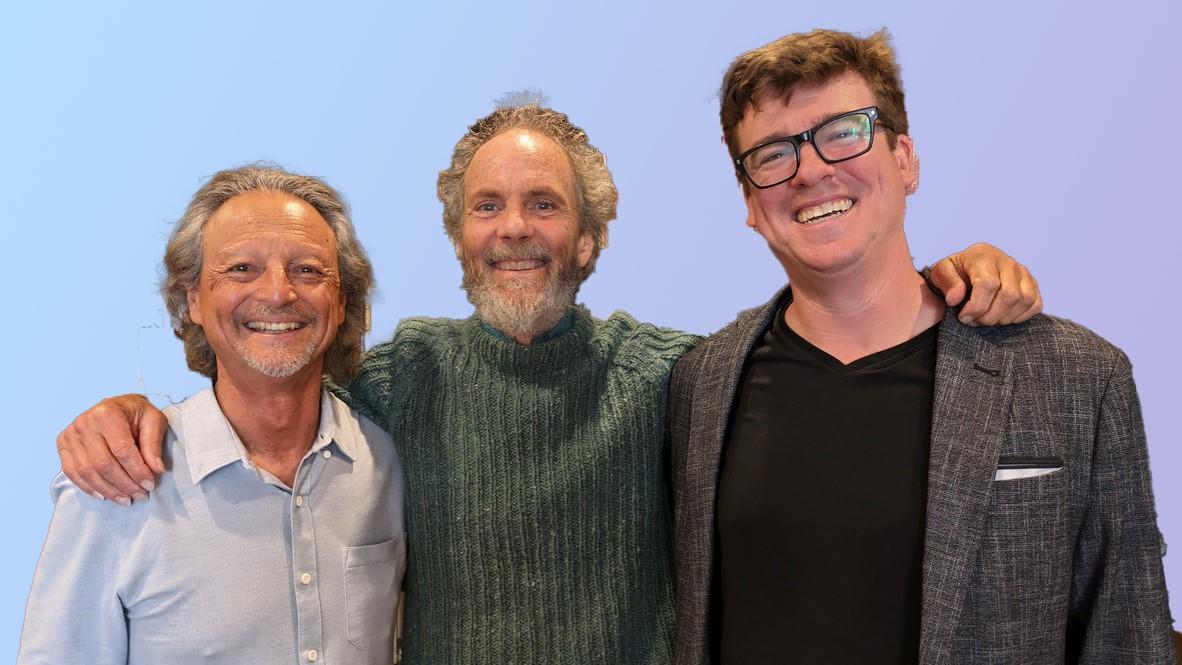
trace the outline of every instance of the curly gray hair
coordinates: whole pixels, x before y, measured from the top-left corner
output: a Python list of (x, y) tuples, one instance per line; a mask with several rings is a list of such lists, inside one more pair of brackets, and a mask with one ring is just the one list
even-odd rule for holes
[(444, 207), (444, 227), (452, 243), (459, 247), (464, 208), (464, 177), (477, 150), (502, 132), (513, 129), (526, 129), (538, 132), (552, 139), (562, 147), (568, 158), (574, 175), (579, 231), (589, 233), (593, 241), (592, 255), (577, 277), (580, 283), (593, 272), (600, 252), (607, 244), (607, 223), (616, 218), (618, 194), (602, 153), (589, 142), (586, 132), (571, 123), (567, 115), (535, 103), (502, 107), (475, 122), (455, 146), (449, 168), (440, 172), (437, 183), (437, 195)]
[(335, 382), (343, 383), (357, 373), (364, 349), (363, 340), (367, 327), (368, 296), (373, 285), (373, 271), (365, 252), (356, 238), (346, 204), (338, 192), (318, 178), (295, 174), (274, 166), (253, 164), (218, 172), (194, 195), (183, 216), (175, 225), (166, 247), (160, 289), (176, 336), (183, 341), (189, 368), (211, 378), (216, 378), (216, 359), (202, 328), (191, 320), (187, 297), (188, 291), (198, 284), (202, 267), (204, 227), (215, 211), (229, 199), (253, 191), (267, 191), (289, 194), (308, 203), (324, 218), (331, 228), (337, 243), (341, 291), (346, 299), (345, 319), (325, 355), (324, 370)]

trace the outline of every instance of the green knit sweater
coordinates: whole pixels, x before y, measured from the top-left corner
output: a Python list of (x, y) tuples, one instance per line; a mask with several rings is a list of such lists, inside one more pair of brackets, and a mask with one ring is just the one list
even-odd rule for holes
[(668, 376), (675, 361), (698, 341), (697, 337), (644, 324), (619, 311), (604, 322), (576, 307), (569, 330), (526, 347), (489, 331), (479, 320), (407, 319), (391, 341), (371, 349), (359, 376), (349, 387), (351, 403), (393, 434), (405, 470), (409, 552), (404, 656), (410, 665), (465, 663), (560, 663), (661, 664), (671, 662), (673, 621), (669, 495), (663, 438)]

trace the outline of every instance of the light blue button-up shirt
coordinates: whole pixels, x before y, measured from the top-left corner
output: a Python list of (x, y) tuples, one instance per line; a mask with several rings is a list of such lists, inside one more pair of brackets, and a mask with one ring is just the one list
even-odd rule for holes
[(215, 664), (387, 665), (392, 662), (392, 633), (405, 561), (402, 471), (389, 435), (329, 394), (322, 393), (319, 433), (298, 469), (293, 488), (253, 464), (210, 389), (166, 410), (171, 428), (165, 443), (166, 472), (149, 499), (127, 508), (87, 496), (60, 474), (51, 486), (55, 509), (28, 603), (18, 659), (19, 664), (151, 665), (192, 663)]

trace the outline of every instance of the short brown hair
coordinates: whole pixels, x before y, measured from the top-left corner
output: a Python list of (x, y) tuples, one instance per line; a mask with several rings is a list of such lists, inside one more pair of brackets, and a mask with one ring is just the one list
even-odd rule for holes
[(593, 272), (599, 252), (607, 245), (607, 224), (616, 217), (618, 194), (603, 154), (589, 142), (586, 132), (571, 122), (566, 114), (533, 103), (500, 108), (475, 122), (455, 146), (450, 166), (438, 174), (437, 195), (444, 207), (444, 227), (451, 241), (459, 246), (464, 209), (464, 177), (477, 150), (500, 133), (514, 129), (525, 129), (538, 132), (559, 144), (567, 156), (573, 173), (579, 231), (589, 233), (593, 242), (591, 257), (578, 276), (580, 282)]
[(196, 372), (216, 380), (216, 358), (202, 327), (191, 320), (186, 293), (198, 284), (202, 267), (204, 228), (215, 211), (232, 197), (254, 191), (264, 191), (288, 194), (306, 202), (324, 218), (334, 235), (337, 245), (341, 292), (346, 298), (345, 318), (324, 357), (324, 371), (335, 381), (343, 385), (358, 371), (364, 349), (363, 341), (368, 325), (367, 319), (368, 299), (373, 283), (372, 268), (363, 248), (357, 240), (345, 202), (338, 192), (318, 178), (291, 173), (275, 166), (254, 164), (218, 172), (194, 195), (183, 216), (176, 224), (167, 243), (163, 265), (164, 273), (160, 287), (176, 336), (184, 342), (188, 366)]
[(720, 118), (724, 140), (732, 157), (737, 157), (741, 150), (738, 144), (737, 127), (749, 107), (756, 105), (766, 96), (781, 96), (787, 101), (795, 88), (803, 84), (821, 83), (848, 71), (859, 74), (867, 81), (876, 101), (882, 122), (893, 130), (888, 136), (891, 147), (895, 146), (895, 134), (908, 134), (908, 123), (899, 69), (890, 41), (890, 34), (884, 28), (865, 39), (846, 32), (823, 30), (788, 35), (741, 55), (733, 61), (724, 77), (720, 92)]

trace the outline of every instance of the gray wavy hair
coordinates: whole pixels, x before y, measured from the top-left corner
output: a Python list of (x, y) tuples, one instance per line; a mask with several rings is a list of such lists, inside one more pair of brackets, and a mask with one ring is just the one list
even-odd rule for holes
[[(438, 173), (437, 195), (444, 208), (444, 228), (455, 247), (460, 245), (464, 208), (464, 178), (474, 155), (480, 147), (501, 133), (513, 129), (528, 129), (545, 135), (560, 145), (566, 154), (573, 172), (580, 233), (588, 232), (593, 240), (591, 258), (578, 275), (579, 282), (585, 280), (594, 270), (600, 251), (607, 245), (608, 223), (616, 218), (618, 194), (602, 153), (590, 143), (585, 131), (571, 123), (567, 115), (536, 103), (504, 106), (476, 121), (456, 144), (449, 168)], [(511, 102), (521, 101), (515, 98)]]
[(204, 228), (215, 211), (229, 199), (253, 191), (265, 191), (289, 194), (310, 204), (329, 224), (337, 243), (341, 293), (346, 297), (345, 319), (325, 355), (324, 372), (342, 385), (358, 371), (364, 349), (363, 339), (367, 329), (368, 299), (373, 283), (372, 267), (349, 219), (347, 205), (337, 191), (318, 178), (292, 173), (273, 165), (253, 164), (218, 172), (194, 195), (181, 219), (175, 225), (166, 247), (160, 289), (176, 336), (183, 341), (189, 369), (216, 380), (216, 358), (202, 328), (191, 320), (186, 293), (198, 284), (202, 267)]

